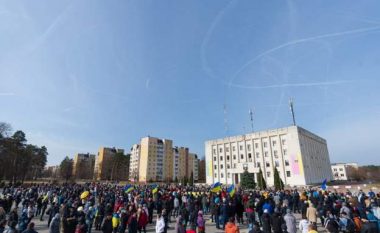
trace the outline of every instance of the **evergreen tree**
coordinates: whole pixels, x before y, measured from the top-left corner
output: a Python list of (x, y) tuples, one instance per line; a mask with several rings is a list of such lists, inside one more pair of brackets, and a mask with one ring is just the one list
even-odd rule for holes
[(253, 173), (249, 173), (246, 169), (242, 175), (241, 174), (241, 179), (240, 186), (244, 189), (254, 189), (256, 186), (254, 178), (254, 174)]
[(274, 173), (274, 185), (276, 190), (282, 190), (284, 188), (284, 184), (282, 180), (276, 167), (275, 166)]
[(73, 169), (73, 160), (68, 158), (67, 155), (61, 163), (60, 166), (60, 172), (61, 178), (64, 178), (66, 182), (67, 182), (72, 175)]
[(265, 190), (267, 188), (265, 179), (264, 179), (262, 170), (260, 169), (262, 168), (260, 168), (257, 180), (258, 180), (258, 186), (261, 190)]

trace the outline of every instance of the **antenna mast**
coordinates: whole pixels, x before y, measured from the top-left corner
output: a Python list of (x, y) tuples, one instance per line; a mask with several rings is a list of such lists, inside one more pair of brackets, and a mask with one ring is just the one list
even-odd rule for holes
[(293, 99), (291, 98), (290, 98), (289, 103), (291, 114), (292, 114), (293, 126), (296, 126), (295, 116), (293, 103)]
[(252, 109), (249, 110), (251, 125), (251, 132), (253, 133), (254, 132), (253, 123), (253, 113)]

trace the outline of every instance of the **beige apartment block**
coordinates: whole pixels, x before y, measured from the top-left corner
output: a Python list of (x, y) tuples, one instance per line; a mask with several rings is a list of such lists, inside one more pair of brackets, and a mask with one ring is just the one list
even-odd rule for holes
[(86, 154), (80, 153), (79, 153), (74, 156), (73, 165), (73, 177), (77, 179), (92, 179), (93, 177), (95, 162), (95, 155), (87, 153)]

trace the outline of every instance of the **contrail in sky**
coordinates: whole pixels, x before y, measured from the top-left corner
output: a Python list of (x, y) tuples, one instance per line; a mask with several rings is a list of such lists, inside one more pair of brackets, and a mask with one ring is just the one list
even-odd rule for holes
[(317, 82), (294, 83), (288, 83), (271, 85), (263, 86), (250, 86), (239, 84), (235, 84), (231, 83), (230, 86), (230, 87), (234, 87), (248, 89), (267, 89), (274, 88), (293, 87), (305, 87), (320, 86), (337, 85), (342, 84), (355, 82), (352, 80), (337, 80), (337, 81)]
[(336, 37), (340, 36), (349, 35), (367, 32), (378, 30), (380, 29), (380, 26), (376, 26), (374, 27), (370, 27), (351, 30), (333, 33), (319, 35), (317, 36), (299, 39), (291, 41), (285, 43), (267, 50), (259, 54), (250, 60), (245, 63), (233, 76), (228, 83), (229, 87), (233, 86), (237, 87), (240, 86), (244, 86), (242, 85), (232, 85), (234, 80), (236, 79), (238, 75), (250, 65), (266, 55), (276, 51), (287, 47), (293, 45), (310, 41), (326, 38)]

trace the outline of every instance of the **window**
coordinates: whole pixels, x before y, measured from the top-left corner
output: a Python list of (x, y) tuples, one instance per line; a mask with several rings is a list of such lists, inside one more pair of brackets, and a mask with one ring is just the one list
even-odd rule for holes
[(227, 178), (230, 178), (230, 173), (227, 173)]
[(225, 150), (227, 152), (229, 152), (229, 147), (226, 147)]
[(344, 174), (340, 174), (341, 177), (344, 177)]
[(273, 153), (275, 158), (278, 158), (278, 154), (277, 150), (274, 150)]
[(339, 171), (343, 171), (343, 168), (339, 168)]
[(217, 170), (217, 165), (214, 165), (214, 169)]
[(223, 169), (223, 164), (222, 165), (221, 163), (220, 168)]
[(337, 169), (336, 168), (333, 169), (336, 173)]
[(214, 177), (217, 178), (217, 173), (216, 174), (215, 172)]
[(216, 155), (216, 149), (213, 149), (213, 154)]
[(259, 152), (256, 152), (256, 158), (259, 158), (260, 156)]
[(233, 155), (233, 159), (236, 160), (236, 155)]
[(272, 146), (276, 146), (277, 141), (276, 143), (276, 141), (272, 141)]
[(230, 165), (228, 163), (227, 165), (227, 169), (230, 169)]
[(267, 142), (263, 142), (263, 147), (266, 148), (267, 146)]
[(260, 162), (257, 162), (257, 167), (260, 167)]
[(285, 166), (289, 166), (289, 161), (287, 160), (285, 160)]
[(239, 147), (239, 150), (243, 150), (243, 146), (241, 144)]
[(236, 168), (236, 164), (233, 164), (233, 168)]
[(281, 166), (280, 165), (279, 161), (275, 161), (275, 166), (277, 167)]
[(266, 157), (268, 157), (268, 152), (266, 150), (264, 153), (265, 158)]
[(250, 153), (248, 153), (248, 158), (251, 159), (252, 158), (252, 154)]
[(266, 167), (270, 167), (270, 163), (268, 162), (266, 162)]
[(222, 153), (223, 149), (222, 151), (222, 148), (219, 148), (219, 153)]
[(247, 150), (250, 151), (251, 149), (251, 145), (249, 143), (247, 146)]
[(226, 156), (227, 161), (231, 160), (230, 159), (230, 156)]
[(220, 161), (223, 161), (223, 156), (220, 156)]
[(234, 145), (232, 148), (232, 151), (235, 151), (236, 149)]
[(218, 158), (214, 157), (214, 161), (218, 160), (216, 159)]
[(282, 139), (282, 145), (286, 145), (286, 139)]
[(267, 172), (267, 177), (270, 177), (271, 175), (271, 173), (269, 172)]
[(285, 148), (283, 151), (284, 156), (288, 155), (287, 154), (287, 150)]
[(222, 172), (220, 175), (220, 176), (222, 179), (224, 175), (223, 174)]
[(255, 147), (257, 150), (258, 146), (258, 143), (255, 143)]
[(286, 176), (289, 177), (291, 176), (291, 172), (290, 171), (286, 171)]
[(240, 155), (241, 159), (244, 159), (244, 155), (242, 154)]

